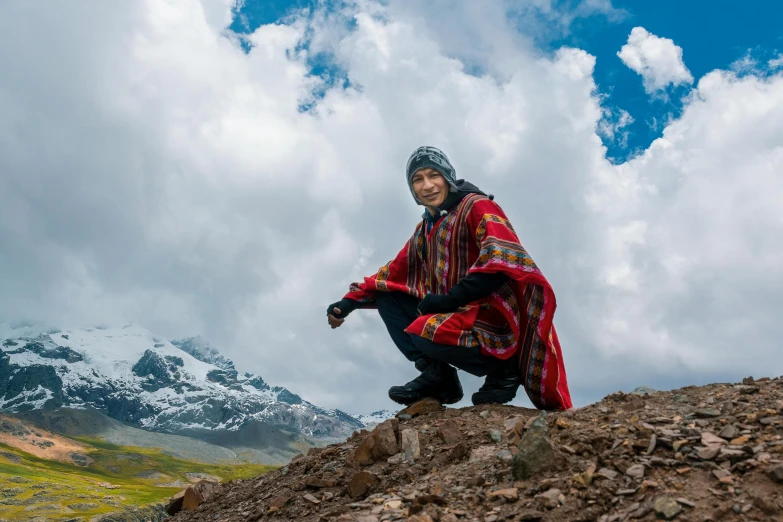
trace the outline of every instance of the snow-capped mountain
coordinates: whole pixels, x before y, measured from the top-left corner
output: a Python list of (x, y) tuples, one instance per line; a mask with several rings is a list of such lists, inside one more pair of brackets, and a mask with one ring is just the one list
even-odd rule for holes
[(29, 326), (24, 328), (25, 334), (6, 338), (0, 347), (0, 411), (25, 411), (63, 407), (78, 408), (93, 408), (110, 417), (135, 427), (168, 433), (229, 432), (243, 429), (253, 422), (287, 428), (312, 438), (344, 437), (364, 425), (360, 420), (341, 411), (321, 408), (303, 400), (297, 395), (282, 387), (272, 387), (259, 376), (236, 371), (233, 363), (198, 337), (169, 342), (136, 325), (127, 325), (120, 328), (73, 329), (30, 335)]
[(394, 418), (397, 412), (390, 410), (379, 410), (366, 415), (359, 415), (355, 417), (367, 428), (371, 428), (380, 423), (388, 419)]

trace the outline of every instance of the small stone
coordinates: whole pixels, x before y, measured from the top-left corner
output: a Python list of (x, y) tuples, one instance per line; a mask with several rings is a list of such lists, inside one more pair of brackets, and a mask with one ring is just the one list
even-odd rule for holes
[(552, 488), (536, 496), (536, 497), (542, 500), (545, 507), (552, 509), (558, 506), (565, 501), (565, 497), (559, 489), (555, 488)]
[(523, 522), (537, 522), (543, 519), (546, 515), (546, 513), (538, 511), (526, 511), (521, 514), (516, 520)]
[(304, 484), (309, 487), (316, 488), (324, 488), (332, 486), (334, 484), (330, 484), (326, 481), (324, 479), (312, 476), (304, 478)]
[(697, 505), (695, 503), (685, 498), (679, 498), (675, 499), (678, 503), (691, 508), (693, 508)]
[(640, 479), (644, 477), (645, 471), (644, 465), (640, 464), (636, 464), (631, 466), (627, 469), (625, 473), (630, 477)]
[(519, 499), (518, 488), (509, 488), (498, 490), (491, 492), (488, 496), (491, 498), (497, 497), (501, 497), (505, 498), (509, 500), (515, 500)]
[(412, 404), (406, 408), (400, 411), (397, 415), (398, 419), (400, 414), (407, 414), (413, 417), (429, 413), (433, 413), (444, 409), (443, 405), (440, 402), (433, 398), (426, 398)]
[(768, 417), (760, 418), (759, 422), (763, 425), (768, 426), (777, 424), (780, 420), (780, 417), (776, 416), (772, 416)]
[(410, 414), (406, 413), (399, 413), (395, 416), (400, 420), (411, 420), (412, 418), (412, 416)]
[(421, 456), (418, 432), (413, 429), (403, 429), (401, 433), (401, 448), (407, 460), (418, 460)]
[(499, 430), (491, 429), (488, 433), (490, 438), (493, 442), (500, 443), (502, 438), (502, 434)]
[(675, 452), (679, 451), (681, 447), (685, 446), (690, 441), (683, 439), (679, 439), (681, 440), (677, 440), (672, 443), (672, 447)]
[(703, 432), (701, 435), (701, 441), (702, 445), (707, 446), (727, 444), (727, 441), (720, 437), (712, 433), (708, 432)]
[(218, 484), (217, 482), (205, 480), (201, 480), (186, 489), (183, 496), (182, 509), (187, 510), (194, 510), (200, 505), (208, 500), (213, 494), (217, 488)]
[(719, 417), (721, 415), (720, 411), (714, 408), (706, 408), (702, 409), (699, 409), (693, 414), (698, 417), (709, 418)]
[(748, 435), (742, 435), (742, 436), (732, 439), (730, 442), (731, 445), (743, 445), (749, 442), (750, 440), (750, 436)]
[(561, 429), (568, 429), (572, 426), (571, 425), (566, 419), (562, 417), (558, 417), (556, 421), (556, 426)]
[(724, 426), (722, 430), (720, 431), (718, 436), (726, 440), (731, 440), (737, 438), (740, 434), (738, 429), (733, 425), (729, 424)]
[(450, 445), (456, 444), (458, 442), (463, 438), (460, 430), (456, 423), (452, 420), (447, 420), (438, 428), (437, 433), (439, 437), (445, 444)]
[(620, 474), (616, 471), (608, 468), (602, 468), (598, 470), (597, 475), (608, 479), (609, 480), (615, 480), (619, 475)]
[(639, 395), (643, 396), (647, 395), (651, 395), (657, 392), (657, 390), (648, 387), (642, 386), (640, 386), (629, 392), (629, 394), (634, 395)]
[(291, 494), (285, 493), (287, 494), (282, 494), (277, 496), (270, 500), (269, 506), (273, 508), (279, 509), (285, 506), (290, 499), (293, 498)]
[(486, 419), (488, 418), (490, 414), (489, 410), (482, 410), (479, 415), (484, 419)]
[(768, 477), (772, 480), (777, 483), (783, 483), (783, 466), (778, 465), (767, 472)]
[(720, 446), (714, 445), (699, 449), (697, 452), (698, 457), (703, 460), (711, 460), (715, 458), (719, 454), (720, 450)]
[(507, 465), (511, 465), (513, 462), (513, 454), (510, 450), (506, 449), (505, 449), (498, 452), (497, 456), (500, 461)]
[(670, 520), (677, 516), (682, 510), (681, 506), (674, 498), (667, 496), (663, 496), (655, 499), (653, 503), (653, 509), (658, 517), (668, 520)]
[(555, 465), (555, 454), (548, 437), (546, 421), (543, 416), (538, 416), (525, 432), (518, 445), (519, 452), (514, 457), (514, 463), (512, 473), (515, 480), (525, 480), (542, 471), (552, 469)]
[(402, 500), (396, 499), (392, 500), (390, 500), (384, 503), (384, 509), (395, 510), (400, 508), (402, 504)]
[(313, 496), (312, 494), (308, 493), (304, 495), (303, 494), (303, 498), (308, 501), (314, 504), (320, 504), (320, 501)]
[(771, 515), (770, 516), (778, 514), (780, 511), (778, 507), (771, 503), (760, 497), (752, 497), (752, 505), (754, 506), (767, 515)]
[(351, 479), (348, 485), (348, 492), (351, 497), (355, 498), (365, 495), (377, 482), (377, 476), (368, 471), (358, 471)]

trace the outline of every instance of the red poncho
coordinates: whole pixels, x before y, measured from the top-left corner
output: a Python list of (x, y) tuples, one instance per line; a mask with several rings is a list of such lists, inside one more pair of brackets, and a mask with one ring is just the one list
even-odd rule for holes
[(521, 244), (513, 228), (501, 208), (486, 196), (479, 194), (469, 194), (427, 233), (423, 221), (419, 223), (410, 239), (395, 258), (361, 283), (354, 283), (345, 297), (361, 302), (368, 308), (374, 307), (374, 292), (400, 291), (420, 298), (429, 293), (444, 294), (463, 277), (473, 272), (504, 273), (512, 279), (487, 297), (473, 302), (451, 313), (421, 315), (405, 331), (444, 345), (472, 347), (479, 346), (483, 354), (501, 359), (516, 357), (527, 395), (538, 409), (561, 410), (572, 407), (560, 345), (553, 323), (556, 301), (552, 288)]

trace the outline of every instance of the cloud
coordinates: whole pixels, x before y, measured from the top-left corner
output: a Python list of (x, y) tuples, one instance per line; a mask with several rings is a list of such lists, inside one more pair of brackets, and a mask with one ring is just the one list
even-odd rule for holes
[[(629, 117), (604, 102), (593, 81), (594, 56), (572, 47), (544, 56), (503, 14), (502, 2), (477, 11), (470, 2), (457, 3), (443, 20), (410, 9), (406, 2), (359, 2), (334, 11), (294, 15), (285, 23), (264, 25), (249, 36), (249, 54), (221, 28), (232, 7), (225, 1), (180, 0), (59, 7), (7, 3), (0, 7), (0, 43), (16, 52), (0, 54), (0, 151), (0, 317), (44, 319), (61, 327), (135, 321), (166, 337), (203, 334), (246, 370), (256, 372), (318, 404), (359, 412), (390, 406), (385, 389), (417, 375), (396, 351), (375, 312), (358, 310), (338, 331), (327, 328), (325, 305), (342, 297), (349, 283), (375, 271), (402, 247), (420, 216), (403, 179), (404, 162), (415, 147), (427, 142), (445, 149), (460, 175), (495, 195), (556, 290), (559, 304), (556, 318), (575, 399), (579, 405), (615, 390), (643, 384), (661, 388), (779, 371), (783, 360), (777, 349), (781, 332), (774, 314), (783, 283), (779, 265), (783, 227), (780, 214), (783, 78), (716, 71), (700, 79), (681, 116), (668, 122), (663, 136), (631, 161), (616, 166), (607, 160), (598, 132), (621, 136)], [(324, 83), (307, 65), (317, 51), (328, 57), (346, 73), (350, 85)], [(472, 50), (451, 35), (470, 25), (481, 45)], [(465, 377), (467, 395), (480, 381)]]
[(670, 85), (674, 86), (693, 83), (694, 79), (684, 64), (682, 57), (682, 48), (674, 44), (673, 40), (656, 36), (641, 27), (634, 27), (630, 33), (627, 44), (623, 46), (617, 54), (625, 65), (643, 77), (645, 91), (651, 94), (664, 89)]

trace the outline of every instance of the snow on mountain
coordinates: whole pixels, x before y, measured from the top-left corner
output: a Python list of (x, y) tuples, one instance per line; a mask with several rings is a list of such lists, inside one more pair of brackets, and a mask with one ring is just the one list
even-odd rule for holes
[[(92, 407), (121, 422), (153, 431), (180, 433), (190, 430), (238, 430), (251, 420), (292, 428), (310, 437), (342, 437), (363, 426), (361, 421), (341, 411), (321, 408), (303, 400), (297, 395), (282, 387), (271, 387), (259, 376), (248, 373), (239, 374), (232, 363), (200, 338), (192, 338), (172, 342), (157, 337), (138, 325), (127, 325), (120, 328), (94, 328), (65, 330), (29, 336), (29, 326), (21, 329), (27, 334), (6, 338), (0, 350), (0, 411), (28, 411), (32, 409), (67, 407)], [(19, 334), (21, 328), (13, 328), (13, 332)]]
[(371, 413), (367, 415), (359, 415), (355, 417), (367, 428), (371, 428), (385, 420), (395, 417), (396, 412), (389, 410), (380, 410)]

